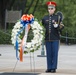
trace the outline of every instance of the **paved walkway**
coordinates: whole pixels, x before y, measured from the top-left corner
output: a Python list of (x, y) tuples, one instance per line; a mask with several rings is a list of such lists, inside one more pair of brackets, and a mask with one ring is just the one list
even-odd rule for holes
[[(24, 61), (22, 62), (16, 60), (14, 47), (11, 45), (0, 45), (0, 55), (1, 53), (0, 60), (0, 75), (76, 75), (76, 45), (69, 45), (71, 46), (64, 45), (60, 45), (59, 56), (58, 64), (58, 68), (56, 73), (45, 73), (46, 67), (46, 57), (38, 57), (39, 54), (40, 56), (41, 52), (41, 48), (33, 54), (32, 52), (30, 56), (30, 54), (26, 54), (26, 56), (24, 53)], [(31, 55), (31, 60), (30, 58)]]

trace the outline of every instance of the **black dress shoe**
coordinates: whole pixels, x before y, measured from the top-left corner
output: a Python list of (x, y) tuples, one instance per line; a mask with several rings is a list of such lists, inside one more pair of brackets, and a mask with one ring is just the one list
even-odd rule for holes
[(51, 69), (48, 69), (45, 71), (46, 73), (51, 72)]
[(56, 71), (56, 69), (52, 69), (51, 72), (51, 73), (55, 73)]

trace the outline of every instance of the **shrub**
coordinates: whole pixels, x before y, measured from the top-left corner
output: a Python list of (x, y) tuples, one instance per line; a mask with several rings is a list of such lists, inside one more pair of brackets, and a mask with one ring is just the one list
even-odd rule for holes
[(9, 33), (3, 32), (5, 31), (0, 31), (0, 44), (11, 44), (11, 39), (10, 41), (11, 38), (11, 34), (9, 30)]

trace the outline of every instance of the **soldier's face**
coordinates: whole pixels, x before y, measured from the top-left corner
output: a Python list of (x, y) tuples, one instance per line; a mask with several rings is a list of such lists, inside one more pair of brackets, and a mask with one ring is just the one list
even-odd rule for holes
[(55, 10), (55, 8), (48, 8), (48, 11), (50, 15), (54, 14)]

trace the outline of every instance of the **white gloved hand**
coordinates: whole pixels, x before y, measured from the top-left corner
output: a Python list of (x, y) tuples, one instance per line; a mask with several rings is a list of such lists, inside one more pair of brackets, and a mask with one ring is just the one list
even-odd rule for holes
[(55, 24), (53, 24), (56, 29), (58, 27), (58, 25), (55, 21)]

